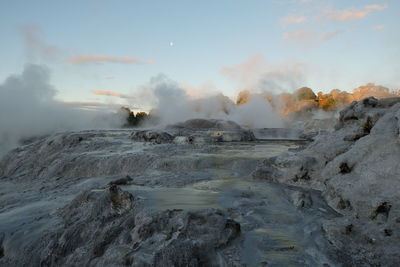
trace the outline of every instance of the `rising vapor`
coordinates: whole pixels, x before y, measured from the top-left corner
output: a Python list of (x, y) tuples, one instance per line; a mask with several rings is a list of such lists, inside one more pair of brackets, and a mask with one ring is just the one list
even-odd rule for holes
[(260, 128), (267, 127), (282, 127), (282, 121), (269, 102), (255, 98), (244, 105), (239, 106), (228, 97), (220, 93), (196, 98), (191, 97), (184, 88), (176, 82), (171, 80), (164, 75), (159, 75), (152, 78), (148, 84), (142, 87), (138, 95), (142, 96), (141, 102), (153, 107), (151, 114), (160, 119), (160, 123), (165, 125), (183, 121), (195, 118), (232, 120), (244, 126)]
[(98, 128), (119, 127), (122, 123), (122, 118), (111, 118), (109, 112), (90, 112), (73, 108), (73, 106), (58, 101), (54, 98), (57, 93), (55, 89), (50, 83), (50, 72), (46, 67), (39, 65), (27, 64), (21, 75), (13, 75), (7, 78), (0, 86), (0, 155), (12, 148), (16, 146), (21, 139), (33, 136), (46, 134), (58, 131)]

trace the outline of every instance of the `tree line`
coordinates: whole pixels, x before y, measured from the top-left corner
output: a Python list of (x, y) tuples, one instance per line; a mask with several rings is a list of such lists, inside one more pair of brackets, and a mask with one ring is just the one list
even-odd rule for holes
[(127, 114), (125, 122), (123, 126), (126, 127), (138, 127), (144, 124), (144, 122), (150, 123), (153, 124), (157, 123), (158, 119), (155, 116), (145, 112), (137, 112), (136, 114), (128, 108), (126, 107), (122, 107), (121, 110), (125, 113)]

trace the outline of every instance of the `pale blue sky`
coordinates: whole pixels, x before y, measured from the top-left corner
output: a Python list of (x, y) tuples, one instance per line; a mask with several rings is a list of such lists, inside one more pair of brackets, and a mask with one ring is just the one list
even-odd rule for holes
[[(400, 0), (325, 0), (203, 1), (150, 0), (142, 1), (72, 0), (68, 1), (40, 0), (31, 1), (3, 0), (0, 4), (0, 33), (2, 37), (0, 53), (0, 82), (13, 73), (20, 73), (25, 63), (36, 63), (48, 66), (52, 73), (52, 83), (59, 91), (58, 98), (67, 101), (94, 101), (123, 103), (129, 100), (116, 97), (93, 95), (92, 90), (109, 91), (132, 95), (139, 86), (147, 83), (150, 78), (162, 73), (176, 81), (190, 87), (214, 87), (231, 97), (250, 82), (233, 81), (223, 73), (222, 68), (236, 66), (236, 71), (252, 74), (266, 72), (291, 78), (293, 70), (302, 69), (301, 85), (309, 86), (316, 90), (328, 91), (334, 88), (349, 90), (370, 81), (393, 89), (400, 88)], [(257, 67), (253, 66), (254, 61), (264, 63)], [(130, 61), (127, 63), (119, 63), (114, 61)], [(275, 75), (270, 75), (267, 79), (274, 79)], [(87, 64), (76, 64), (84, 60)], [(137, 106), (141, 103), (128, 103)]]

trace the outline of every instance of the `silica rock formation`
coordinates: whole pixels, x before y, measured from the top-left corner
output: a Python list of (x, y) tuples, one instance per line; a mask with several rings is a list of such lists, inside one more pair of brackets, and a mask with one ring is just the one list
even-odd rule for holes
[(241, 266), (291, 265), (298, 266), (397, 266), (400, 250), (400, 196), (400, 143), (400, 99), (380, 99), (368, 98), (352, 104), (341, 112), (338, 124), (333, 132), (320, 132), (310, 143), (276, 142), (262, 142), (256, 139), (253, 132), (229, 121), (196, 119), (158, 129), (67, 132), (32, 139), (6, 155), (0, 162), (0, 265), (13, 266)]
[(254, 178), (320, 190), (330, 206), (343, 216), (326, 222), (323, 227), (329, 241), (340, 250), (348, 253), (352, 259), (351, 265), (364, 266), (397, 266), (400, 254), (400, 193), (400, 98), (375, 99), (371, 97), (353, 103), (340, 112), (339, 121), (333, 132), (318, 135), (315, 140), (304, 149), (296, 152), (288, 152), (278, 156), (266, 159), (253, 174)]

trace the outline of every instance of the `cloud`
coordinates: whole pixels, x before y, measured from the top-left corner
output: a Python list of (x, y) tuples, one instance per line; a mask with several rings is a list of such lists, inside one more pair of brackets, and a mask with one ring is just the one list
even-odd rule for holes
[(92, 101), (64, 101), (63, 103), (67, 104), (68, 105), (77, 107), (81, 106), (85, 106), (102, 107), (104, 106), (109, 107), (111, 105), (115, 105), (113, 104), (108, 104), (100, 102)]
[(341, 29), (343, 30), (339, 30), (327, 32), (323, 33), (320, 37), (320, 40), (326, 41), (331, 39), (337, 36), (338, 35), (343, 33), (347, 31), (345, 30)]
[(95, 55), (77, 55), (79, 56), (74, 56), (67, 59), (68, 62), (72, 64), (81, 64), (102, 63), (111, 63), (130, 64), (151, 64), (154, 62), (150, 61), (143, 61), (137, 58), (128, 56), (117, 56)]
[(204, 98), (204, 97), (218, 94), (218, 89), (211, 83), (206, 83), (198, 85), (194, 85), (186, 83), (179, 83), (179, 85), (186, 93), (189, 98), (194, 99)]
[(266, 61), (266, 59), (261, 55), (256, 55), (237, 65), (229, 67), (222, 68), (221, 73), (237, 84), (239, 91), (246, 90), (253, 92), (263, 92), (267, 91), (272, 92), (283, 92), (292, 91), (304, 85), (304, 75), (305, 65), (297, 62), (290, 62), (282, 64), (272, 64)]
[(383, 25), (375, 25), (377, 26), (374, 26), (373, 25), (372, 30), (376, 31), (380, 31), (385, 29), (385, 26)]
[(310, 31), (306, 30), (298, 30), (300, 31), (289, 32), (291, 33), (286, 33), (283, 35), (283, 39), (286, 40), (292, 40), (305, 41), (309, 41), (313, 39), (314, 37), (314, 33)]
[(221, 69), (221, 73), (236, 83), (238, 83), (240, 87), (246, 87), (248, 86), (253, 87), (253, 83), (259, 79), (259, 78), (265, 71), (268, 67), (265, 58), (261, 55), (256, 55), (251, 57), (245, 61), (239, 64), (232, 66), (228, 67), (224, 67)]
[(307, 17), (303, 16), (294, 16), (290, 15), (292, 16), (288, 16), (281, 19), (281, 21), (284, 25), (293, 24), (298, 24), (303, 23), (307, 21)]
[(53, 45), (47, 44), (44, 40), (44, 35), (40, 27), (33, 25), (25, 25), (19, 28), (22, 35), (24, 41), (26, 52), (27, 58), (28, 56), (29, 61), (35, 61), (40, 59), (49, 60), (53, 60), (58, 59), (61, 53), (61, 49)]
[(362, 19), (367, 16), (371, 13), (371, 10), (367, 9), (361, 10), (353, 10), (349, 9), (341, 10), (335, 10), (329, 9), (323, 11), (324, 15), (328, 16), (329, 19), (335, 22), (342, 22), (354, 20), (358, 20)]
[(380, 11), (387, 8), (389, 6), (386, 4), (382, 5), (376, 4), (372, 5), (368, 5), (364, 7), (367, 9), (372, 10), (376, 10)]
[(344, 22), (354, 20), (359, 20), (364, 18), (371, 14), (372, 11), (380, 11), (388, 7), (385, 5), (373, 4), (375, 5), (368, 5), (366, 6), (362, 9), (345, 9), (341, 10), (329, 9), (322, 10), (320, 17), (327, 17), (331, 20), (335, 22)]
[[(20, 28), (20, 32), (23, 38), (25, 46), (26, 53), (29, 62), (33, 62), (41, 60), (59, 60), (63, 57), (65, 57), (65, 50), (53, 45), (46, 43), (43, 32), (39, 26), (33, 25), (24, 25)], [(66, 61), (72, 64), (90, 64), (109, 63), (132, 64), (152, 64), (155, 62), (152, 60), (142, 60), (138, 58), (130, 56), (119, 56), (97, 55), (90, 54), (88, 55), (82, 55), (72, 56), (66, 59)], [(106, 79), (111, 79), (114, 77), (110, 76)]]
[(128, 98), (130, 97), (126, 95), (118, 92), (109, 91), (97, 90), (92, 90), (91, 93), (96, 95), (111, 96), (123, 98)]
[(93, 101), (64, 101), (62, 103), (74, 109), (82, 110), (99, 111), (108, 111), (118, 109), (122, 106), (120, 104), (106, 103), (99, 102)]

